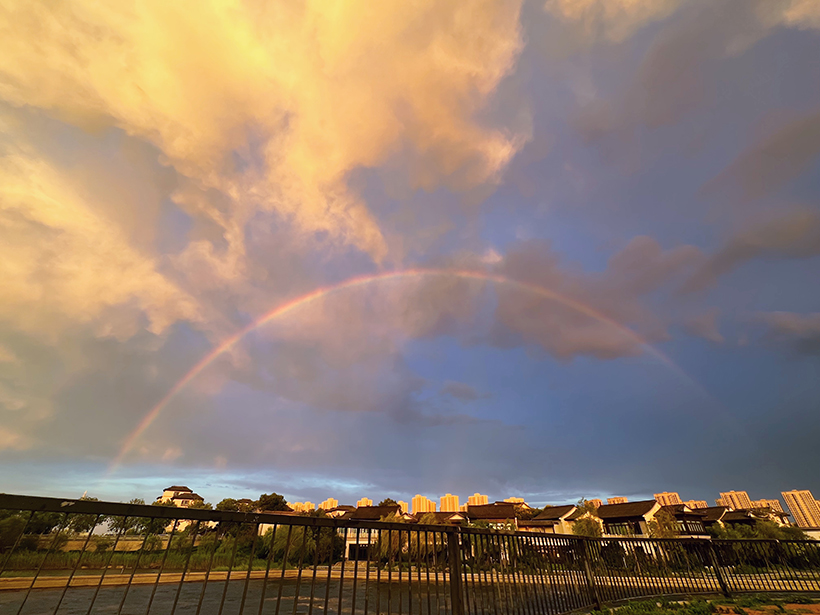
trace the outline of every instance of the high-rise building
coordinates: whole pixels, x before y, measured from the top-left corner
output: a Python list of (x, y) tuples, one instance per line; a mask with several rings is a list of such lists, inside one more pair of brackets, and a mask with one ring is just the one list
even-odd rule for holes
[(769, 508), (774, 511), (781, 512), (785, 512), (782, 507), (781, 502), (777, 499), (761, 499), (759, 500), (753, 500), (751, 503), (753, 508)]
[(445, 512), (458, 512), (459, 508), (459, 497), (448, 493), (440, 498), (440, 511)]
[(820, 505), (809, 490), (794, 490), (781, 493), (798, 527), (805, 528), (813, 528), (820, 527)]
[(409, 506), (407, 502), (403, 501), (399, 501), (397, 502), (400, 507), (402, 513), (407, 513), (409, 509)]
[(716, 506), (722, 506), (720, 507), (726, 506), (728, 505), (724, 499), (725, 498), (717, 498), (715, 501)]
[(357, 501), (356, 506), (359, 507), (369, 506), (373, 506), (373, 501), (370, 499), (365, 497)]
[(683, 503), (691, 509), (708, 508), (708, 503), (704, 500), (690, 500)]
[(431, 512), (436, 512), (436, 505), (434, 501), (424, 496), (418, 494), (412, 498), (411, 502), (413, 514)]
[(683, 502), (677, 492), (662, 492), (662, 493), (653, 494), (655, 499), (661, 506), (670, 506), (674, 505), (683, 504)]
[(476, 493), (472, 496), (468, 497), (468, 505), (474, 506), (479, 505), (484, 505), (488, 504), (488, 496), (479, 494), (480, 493)]
[(600, 507), (603, 503), (601, 499), (595, 498), (586, 501), (591, 504), (596, 509)]
[(746, 491), (735, 491), (733, 490), (728, 492), (720, 492), (720, 498), (724, 501), (724, 505), (734, 510), (746, 510), (752, 508), (751, 501)]
[(315, 504), (311, 502), (307, 501), (305, 502), (296, 502), (291, 505), (291, 508), (296, 512), (309, 512), (315, 510)]
[(504, 502), (509, 503), (517, 504), (518, 503), (525, 503), (525, 499), (518, 497), (510, 497), (503, 500)]
[(338, 507), (338, 500), (333, 498), (329, 498), (319, 504), (319, 508), (323, 510), (330, 510)]
[(616, 504), (620, 504), (627, 503), (628, 499), (625, 497), (616, 496), (618, 497), (613, 497), (607, 498), (607, 504), (609, 505)]

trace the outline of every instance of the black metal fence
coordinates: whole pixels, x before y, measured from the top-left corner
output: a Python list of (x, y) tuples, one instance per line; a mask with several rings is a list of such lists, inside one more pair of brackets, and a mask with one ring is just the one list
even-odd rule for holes
[(358, 521), (291, 515), (223, 512), (0, 494), (0, 613), (13, 615), (114, 613), (155, 615), (212, 614), (250, 615), (394, 613), (411, 615), (484, 614), (554, 615), (629, 598), (654, 596), (757, 592), (820, 592), (820, 543), (791, 541), (715, 541), (692, 539), (583, 538), (530, 532), (508, 532), (450, 526)]

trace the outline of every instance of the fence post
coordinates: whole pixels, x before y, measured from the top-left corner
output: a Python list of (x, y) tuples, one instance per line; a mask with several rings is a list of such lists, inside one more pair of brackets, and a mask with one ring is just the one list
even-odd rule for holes
[(460, 531), (456, 527), (447, 532), (450, 588), (450, 594), (452, 610), (452, 615), (464, 615), (463, 590), (462, 586), (463, 582), (461, 571), (461, 562)]
[(589, 546), (590, 540), (588, 539), (580, 539), (582, 545), (581, 554), (581, 558), (584, 566), (584, 570), (589, 591), (594, 603), (596, 610), (602, 610), (602, 604), (595, 580), (591, 564), (591, 555)]
[(707, 540), (707, 549), (710, 561), (722, 593), (726, 598), (731, 598), (731, 594), (718, 561), (718, 559), (714, 549), (714, 545), (711, 540)]

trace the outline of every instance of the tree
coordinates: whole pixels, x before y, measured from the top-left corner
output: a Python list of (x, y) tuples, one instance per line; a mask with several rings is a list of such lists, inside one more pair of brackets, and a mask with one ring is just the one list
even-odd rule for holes
[(584, 536), (594, 538), (600, 538), (602, 535), (602, 530), (600, 524), (595, 518), (587, 516), (579, 519), (573, 524), (573, 534), (580, 536)]
[(380, 502), (379, 502), (378, 506), (398, 506), (398, 502), (390, 498), (385, 498), (385, 499)]
[(196, 500), (191, 504), (189, 505), (188, 509), (197, 509), (212, 510), (213, 506), (212, 504), (203, 500)]
[(660, 509), (655, 515), (652, 521), (650, 521), (648, 528), (650, 537), (655, 538), (673, 538), (679, 535), (677, 520), (671, 513), (666, 510)]
[[(76, 514), (71, 516), (68, 525), (69, 530), (76, 533), (83, 533), (91, 531), (98, 523), (103, 521), (104, 517), (94, 514)], [(82, 501), (99, 501), (97, 498), (84, 496), (79, 499)]]
[(225, 498), (216, 505), (215, 509), (218, 511), (227, 511), (238, 512), (240, 509), (239, 504), (236, 499), (229, 498)]
[(261, 494), (257, 502), (258, 508), (263, 511), (286, 511), (290, 510), (284, 497), (284, 496), (275, 493), (269, 494)]

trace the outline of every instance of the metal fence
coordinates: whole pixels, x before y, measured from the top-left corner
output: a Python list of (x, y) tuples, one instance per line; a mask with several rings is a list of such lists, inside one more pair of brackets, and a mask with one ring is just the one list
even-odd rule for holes
[(0, 494), (0, 613), (13, 615), (49, 613), (88, 615), (93, 613), (156, 614), (306, 615), (388, 613), (428, 615), (500, 614), (553, 615), (636, 597), (755, 592), (820, 592), (820, 543), (789, 541), (715, 541), (692, 539), (585, 538), (526, 532), (508, 532), (450, 526), (358, 521), (291, 515), (223, 512)]

